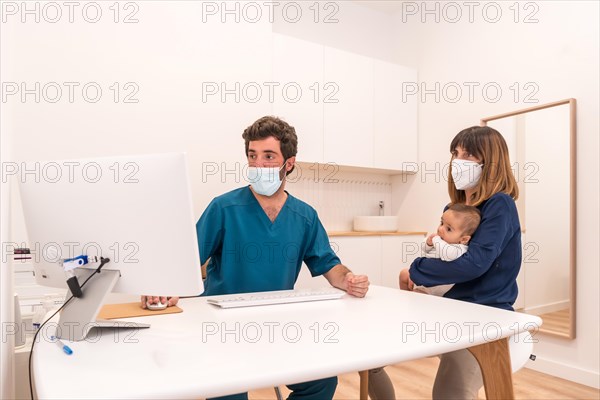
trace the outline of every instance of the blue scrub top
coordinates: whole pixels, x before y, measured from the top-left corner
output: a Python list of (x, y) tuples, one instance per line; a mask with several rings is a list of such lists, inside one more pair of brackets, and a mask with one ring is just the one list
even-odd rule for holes
[(210, 258), (207, 270), (204, 295), (211, 295), (292, 289), (304, 260), (313, 276), (322, 275), (341, 262), (331, 248), (328, 237), (314, 209), (307, 204), (289, 194), (275, 221), (271, 222), (248, 186), (224, 194), (214, 199), (209, 205), (197, 223), (196, 228), (202, 266)]

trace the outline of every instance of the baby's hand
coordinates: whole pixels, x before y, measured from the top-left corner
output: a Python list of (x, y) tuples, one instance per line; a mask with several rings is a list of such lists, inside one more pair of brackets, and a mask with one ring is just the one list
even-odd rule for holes
[(430, 234), (427, 238), (426, 243), (429, 246), (433, 246), (433, 242), (432, 239), (436, 236), (438, 235), (435, 233)]

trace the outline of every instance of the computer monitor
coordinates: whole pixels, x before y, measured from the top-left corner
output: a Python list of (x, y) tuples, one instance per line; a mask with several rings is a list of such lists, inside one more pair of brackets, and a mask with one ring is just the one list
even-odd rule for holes
[[(139, 295), (182, 296), (200, 295), (203, 291), (198, 246), (189, 181), (184, 154), (159, 154), (43, 162), (25, 162), (21, 164), (19, 178), (20, 193), (37, 284), (56, 287), (66, 287), (67, 275), (63, 260), (81, 256), (110, 258), (99, 273), (95, 273), (82, 290), (82, 297), (74, 298), (61, 312), (57, 333), (60, 337), (71, 340), (83, 340), (91, 328), (105, 326), (114, 327), (120, 325), (114, 321), (100, 321), (96, 318), (107, 295), (112, 291)], [(99, 263), (90, 263), (74, 269), (80, 285), (93, 274)], [(122, 325), (129, 328), (134, 325), (130, 322)]]

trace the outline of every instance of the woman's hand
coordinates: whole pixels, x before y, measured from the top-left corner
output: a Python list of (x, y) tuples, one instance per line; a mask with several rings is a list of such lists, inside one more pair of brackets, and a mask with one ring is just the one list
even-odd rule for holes
[(179, 297), (154, 296), (148, 296), (142, 295), (141, 298), (141, 307), (144, 309), (148, 308), (147, 307), (147, 303), (152, 304), (162, 303), (166, 303), (168, 307), (176, 305), (178, 303)]

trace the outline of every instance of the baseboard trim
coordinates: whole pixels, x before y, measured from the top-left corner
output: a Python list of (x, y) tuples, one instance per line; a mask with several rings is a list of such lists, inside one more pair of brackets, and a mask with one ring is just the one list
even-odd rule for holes
[(586, 370), (578, 367), (542, 358), (538, 356), (535, 361), (528, 361), (525, 367), (533, 370), (564, 379), (597, 389), (600, 389), (600, 373), (597, 371)]
[(560, 301), (536, 306), (524, 308), (524, 312), (528, 314), (539, 315), (558, 311), (569, 308), (570, 304), (569, 300)]

